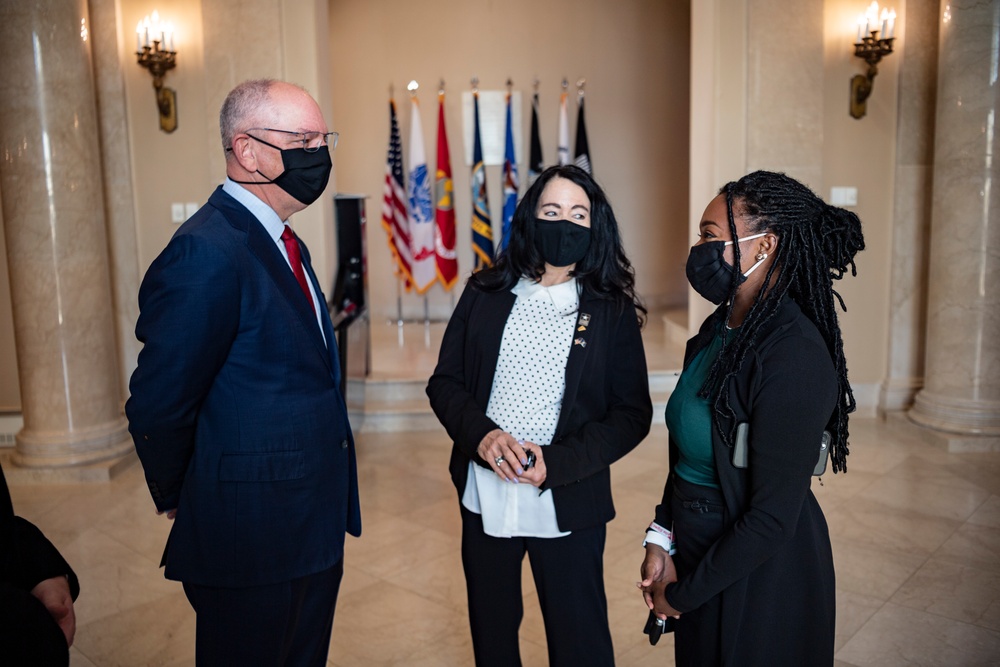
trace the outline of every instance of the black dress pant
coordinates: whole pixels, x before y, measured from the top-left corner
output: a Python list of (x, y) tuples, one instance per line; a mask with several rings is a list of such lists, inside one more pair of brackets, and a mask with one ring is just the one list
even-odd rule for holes
[(481, 516), (462, 507), (463, 530), (462, 541), (462, 556), (467, 585), (469, 613), (476, 664), (480, 667), (515, 667), (520, 665), (518, 631), (523, 615), (523, 594), (520, 586), (523, 556), (528, 555), (543, 617), (551, 667), (609, 666), (614, 664), (614, 654), (609, 625), (603, 573), (603, 556), (606, 534), (605, 525), (577, 531), (560, 538), (497, 538), (484, 534)]
[[(674, 493), (671, 503), (673, 530), (677, 544), (677, 551), (673, 558), (679, 577), (692, 572), (698, 565), (711, 546), (717, 541), (724, 531), (724, 502), (720, 490), (691, 483), (675, 475)], [(682, 614), (675, 624), (675, 657), (677, 667), (708, 667), (721, 664), (721, 596), (717, 595), (696, 609)]]
[(196, 614), (196, 662), (199, 667), (225, 667), (235, 665), (259, 667), (326, 667), (335, 606), (343, 571), (343, 558), (336, 565), (322, 572), (271, 585), (240, 588), (219, 588), (184, 583), (184, 590)]

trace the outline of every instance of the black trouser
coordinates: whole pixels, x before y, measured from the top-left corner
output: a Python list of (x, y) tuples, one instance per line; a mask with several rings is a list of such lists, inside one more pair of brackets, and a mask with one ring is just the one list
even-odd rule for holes
[[(674, 492), (671, 502), (674, 535), (677, 545), (677, 551), (673, 559), (679, 578), (687, 575), (695, 569), (711, 546), (717, 541), (724, 531), (723, 497), (720, 490), (691, 483), (675, 475)], [(675, 657), (677, 667), (695, 666), (702, 667), (721, 664), (721, 596), (717, 595), (696, 609), (682, 614), (675, 625)]]
[(521, 576), (524, 553), (528, 554), (543, 617), (551, 667), (592, 665), (602, 666), (615, 664), (609, 625), (603, 573), (603, 555), (606, 533), (605, 525), (577, 531), (560, 538), (496, 538), (484, 534), (481, 516), (463, 508), (462, 556), (467, 585), (469, 611), (476, 664), (480, 667), (515, 667), (521, 664), (519, 652), (518, 633), (523, 614)]
[(278, 584), (241, 588), (219, 588), (184, 583), (184, 590), (196, 614), (196, 660), (198, 667), (241, 665), (276, 667), (326, 667), (335, 606), (343, 571), (343, 558), (335, 566), (321, 572)]

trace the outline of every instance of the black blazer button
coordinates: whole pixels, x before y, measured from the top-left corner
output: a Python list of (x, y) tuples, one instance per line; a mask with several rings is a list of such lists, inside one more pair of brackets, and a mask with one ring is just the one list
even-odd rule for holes
[(343, 449), (347, 449), (348, 447), (348, 442), (346, 439), (341, 442), (341, 448)]

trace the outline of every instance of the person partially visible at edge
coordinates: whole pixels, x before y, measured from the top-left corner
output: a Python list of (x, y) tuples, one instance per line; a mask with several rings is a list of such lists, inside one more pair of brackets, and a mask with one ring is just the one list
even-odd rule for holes
[(852, 212), (826, 204), (805, 186), (784, 174), (757, 171), (724, 186), (707, 207), (699, 225), (699, 238), (687, 258), (687, 278), (698, 293), (719, 306), (687, 344), (682, 374), (666, 408), (670, 466), (663, 497), (647, 533), (640, 585), (647, 606), (661, 619), (675, 618), (675, 663), (680, 666), (738, 665), (813, 666), (833, 664), (836, 605), (833, 559), (826, 520), (810, 488), (812, 477), (827, 464), (823, 431), (829, 432), (833, 471), (846, 471), (849, 413), (855, 409), (835, 306), (840, 299), (832, 284), (849, 270), (856, 275), (855, 254), (865, 248), (859, 218)]
[(8, 667), (66, 667), (70, 662), (69, 649), (73, 644), (76, 628), (74, 602), (81, 591), (77, 576), (57, 549), (34, 524), (15, 514), (5, 476), (0, 467), (0, 663)]
[(341, 371), (326, 300), (311, 265), (309, 252), (288, 224), (289, 217), (316, 201), (327, 187), (336, 141), (313, 98), (299, 86), (275, 80), (253, 80), (242, 83), (227, 95), (219, 115), (228, 178), (195, 215), (182, 225), (146, 273), (139, 292), (140, 313), (135, 334), (144, 345), (130, 383), (131, 396), (125, 406), (130, 429), (157, 511), (175, 519), (163, 558), (166, 578), (180, 581), (196, 614), (196, 659), (198, 665), (325, 666), (343, 565), (345, 532), (360, 536), (361, 527), (354, 443), (339, 382)]
[(433, 410), (454, 442), (449, 469), (459, 497), (462, 522), (462, 555), (476, 665), (520, 665), (518, 635), (522, 614), (521, 562), (527, 552), (544, 621), (551, 666), (610, 665), (615, 663), (602, 573), (606, 525), (614, 516), (609, 466), (637, 446), (650, 429), (652, 411), (640, 326), (645, 310), (635, 295), (633, 270), (624, 252), (617, 221), (603, 191), (588, 173), (572, 165), (546, 169), (528, 190), (514, 214), (509, 244), (493, 266), (472, 275), (446, 328), (437, 366), (426, 388)]

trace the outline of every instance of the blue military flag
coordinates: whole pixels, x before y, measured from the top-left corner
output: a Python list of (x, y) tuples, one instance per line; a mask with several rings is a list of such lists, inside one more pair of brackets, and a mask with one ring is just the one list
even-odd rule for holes
[(474, 107), (474, 139), (473, 164), (471, 176), (471, 190), (473, 204), (472, 219), (472, 246), (474, 254), (474, 271), (492, 266), (494, 252), (491, 219), (488, 197), (485, 170), (480, 133), (478, 91), (473, 91)]

